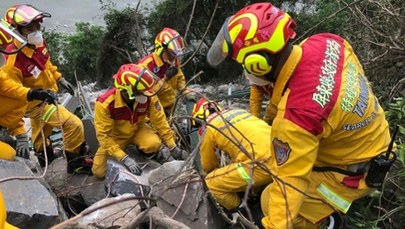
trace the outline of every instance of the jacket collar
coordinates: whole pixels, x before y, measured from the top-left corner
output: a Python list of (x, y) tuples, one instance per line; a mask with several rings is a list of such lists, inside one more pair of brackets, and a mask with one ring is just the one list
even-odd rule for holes
[(154, 61), (158, 67), (160, 67), (164, 65), (165, 65), (165, 64), (160, 56), (159, 56), (155, 53), (153, 53), (152, 56), (154, 60)]
[(117, 89), (115, 92), (115, 99), (114, 108), (126, 107), (127, 105), (123, 99), (121, 95), (121, 92)]
[(301, 59), (302, 55), (302, 49), (300, 46), (294, 45), (292, 50), (287, 60), (282, 67), (279, 74), (278, 75), (275, 83), (271, 100), (271, 103), (276, 106), (280, 102), (281, 98), (283, 95), (288, 82), (293, 74), (297, 66)]

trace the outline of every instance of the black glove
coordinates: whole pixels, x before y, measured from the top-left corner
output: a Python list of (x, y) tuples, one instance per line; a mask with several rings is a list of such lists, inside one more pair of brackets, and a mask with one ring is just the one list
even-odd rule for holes
[(173, 158), (177, 160), (184, 160), (187, 156), (188, 155), (187, 152), (181, 149), (177, 146), (176, 146), (171, 149), (170, 148), (170, 152)]
[(171, 66), (166, 70), (166, 74), (165, 74), (167, 78), (168, 81), (170, 79), (178, 73), (178, 68), (175, 66)]
[(56, 104), (57, 98), (57, 96), (53, 91), (40, 89), (32, 89), (28, 92), (27, 96), (27, 100), (30, 101), (35, 100), (39, 100), (47, 102), (49, 104)]
[(134, 160), (127, 155), (120, 161), (129, 169), (129, 170), (132, 174), (136, 175), (140, 175), (142, 174), (142, 170), (141, 169)]
[(74, 89), (72, 85), (63, 77), (61, 77), (58, 82), (61, 86), (65, 88), (68, 92), (70, 94), (73, 96), (75, 95)]
[(27, 135), (26, 134), (23, 134), (16, 136), (16, 155), (24, 158), (29, 159), (29, 140)]

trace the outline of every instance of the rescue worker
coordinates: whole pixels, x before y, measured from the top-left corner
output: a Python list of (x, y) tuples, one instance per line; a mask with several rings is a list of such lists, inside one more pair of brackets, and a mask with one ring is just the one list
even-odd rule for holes
[(155, 39), (155, 47), (154, 52), (139, 60), (136, 64), (144, 66), (160, 78), (163, 84), (157, 95), (162, 105), (168, 119), (169, 118), (176, 99), (177, 93), (181, 93), (188, 100), (196, 101), (195, 94), (185, 88), (186, 80), (180, 65), (179, 57), (185, 54), (186, 47), (183, 38), (178, 32), (173, 29), (167, 27), (158, 33)]
[[(261, 118), (262, 104), (265, 98), (268, 101), (271, 96), (274, 85), (270, 82), (262, 79), (251, 74), (250, 74), (245, 70), (244, 69), (244, 74), (248, 80), (250, 84), (250, 95), (249, 99), (250, 111), (254, 116)], [(267, 109), (271, 109), (271, 106), (269, 106), (269, 101), (266, 106), (266, 111), (263, 117), (263, 120), (267, 123), (271, 124), (271, 120), (275, 119), (274, 118), (274, 117), (267, 116), (274, 112), (272, 112), (267, 110)]]
[(7, 216), (6, 208), (1, 191), (0, 192), (0, 229), (18, 229), (18, 227), (16, 227), (6, 222)]
[[(20, 136), (25, 134), (22, 118), (27, 106), (27, 100), (41, 100), (53, 103), (55, 102), (56, 96), (53, 92), (40, 89), (32, 89), (23, 87), (20, 83), (17, 83), (7, 77), (7, 75), (0, 69), (0, 104), (2, 104), (2, 109), (0, 109), (0, 128), (2, 127), (7, 128), (12, 135), (17, 135), (17, 146), (18, 156), (28, 157), (28, 141), (21, 141)], [(5, 63), (5, 59), (4, 55), (6, 46), (10, 44), (15, 39), (23, 41), (24, 39), (21, 35), (12, 30), (8, 24), (0, 20), (0, 67)], [(0, 192), (0, 229), (16, 229), (18, 228), (6, 222), (7, 216), (6, 206), (1, 191)], [(14, 160), (17, 151), (7, 143), (0, 141), (0, 160)]]
[[(266, 123), (243, 109), (237, 109), (223, 110), (214, 102), (201, 98), (195, 104), (192, 111), (193, 118), (202, 120), (207, 123), (201, 124), (192, 119), (192, 123), (194, 127), (199, 127), (199, 134), (201, 141), (200, 150), (201, 168), (206, 173), (205, 182), (215, 200), (230, 212), (240, 209), (241, 200), (237, 193), (246, 191), (247, 186), (251, 184), (253, 188), (263, 186), (269, 184), (272, 180), (267, 171), (262, 168), (258, 167), (258, 163), (262, 163), (266, 167), (270, 167), (270, 147), (271, 145), (269, 141), (263, 141), (263, 136), (269, 136), (271, 133), (271, 127)], [(220, 167), (219, 156), (215, 154), (218, 149), (224, 152), (231, 158), (231, 163), (223, 167)]]
[(105, 175), (107, 167), (107, 160), (110, 155), (118, 161), (122, 162), (133, 174), (139, 175), (143, 172), (134, 159), (128, 156), (124, 151), (129, 144), (133, 144), (140, 150), (147, 154), (158, 153), (162, 145), (161, 137), (175, 159), (184, 159), (186, 153), (177, 146), (174, 139), (174, 134), (170, 128), (161, 105), (152, 88), (158, 79), (154, 74), (144, 67), (133, 64), (126, 64), (121, 66), (115, 75), (113, 75), (115, 88), (109, 90), (98, 98), (95, 104), (95, 116), (94, 121), (99, 147), (95, 155), (92, 169), (93, 175), (102, 179)]
[[(0, 128), (6, 128), (8, 133), (13, 136), (16, 136), (16, 150), (10, 145), (0, 140), (0, 159), (7, 160), (14, 160), (16, 154), (21, 157), (28, 158), (29, 156), (29, 147), (28, 138), (24, 126), (24, 122), (22, 119), (27, 107), (27, 101), (40, 100), (55, 103), (56, 95), (51, 91), (39, 89), (32, 89), (24, 87), (20, 84), (11, 79), (0, 68), (0, 104), (2, 104), (2, 109), (0, 109)], [(11, 29), (8, 24), (1, 20), (0, 25), (0, 66), (3, 66), (5, 59), (4, 55), (6, 46), (10, 44), (14, 39), (23, 41), (25, 39), (19, 34)]]
[[(386, 174), (379, 166), (391, 165), (395, 159), (394, 153), (385, 154), (391, 138), (383, 110), (373, 93), (362, 67), (351, 46), (346, 40), (334, 34), (324, 33), (311, 36), (298, 45), (292, 45), (290, 41), (294, 38), (296, 24), (290, 16), (270, 3), (256, 3), (245, 7), (227, 19), (207, 54), (207, 59), (210, 65), (216, 67), (227, 58), (242, 64), (249, 73), (273, 83), (274, 87), (271, 99), (271, 105), (274, 109), (271, 136), (262, 136), (262, 140), (272, 142), (271, 172), (277, 177), (262, 194), (262, 209), (266, 215), (261, 222), (267, 228), (318, 228), (320, 223), (328, 216), (347, 212), (352, 202), (372, 192), (382, 182)], [(380, 159), (385, 161), (377, 165), (373, 162)], [(379, 182), (368, 182), (377, 178), (381, 178)]]
[[(50, 54), (41, 33), (41, 25), (43, 18), (52, 16), (50, 14), (39, 10), (32, 6), (23, 4), (10, 7), (7, 11), (5, 16), (5, 20), (27, 39), (28, 44), (19, 53), (8, 55), (6, 64), (3, 69), (7, 73), (9, 77), (29, 88), (42, 88), (56, 92), (58, 91), (58, 83), (67, 90), (70, 94), (74, 95), (74, 91), (72, 85), (63, 78), (61, 74), (53, 64), (50, 59)], [(88, 162), (82, 156), (87, 150), (84, 137), (84, 128), (81, 120), (61, 105), (49, 104), (44, 104), (40, 101), (29, 101), (25, 116), (31, 118), (32, 135), (33, 145), (41, 165), (45, 165), (44, 156), (44, 152), (41, 133), (42, 128), (47, 139), (55, 127), (62, 127), (64, 136), (64, 146), (68, 161), (68, 172), (70, 173)], [(46, 148), (49, 162), (53, 161), (54, 157), (49, 141), (47, 141), (48, 146)], [(12, 50), (21, 45), (19, 41), (15, 40), (14, 43), (8, 46), (7, 50)]]

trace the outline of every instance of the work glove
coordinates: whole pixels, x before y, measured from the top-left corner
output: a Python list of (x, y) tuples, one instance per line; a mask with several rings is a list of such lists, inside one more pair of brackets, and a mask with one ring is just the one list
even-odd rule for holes
[(72, 85), (63, 77), (61, 77), (58, 82), (61, 86), (65, 88), (68, 92), (70, 94), (73, 96), (75, 95), (74, 89)]
[(167, 80), (169, 80), (178, 73), (178, 68), (175, 66), (170, 66), (166, 71), (165, 75), (167, 78)]
[(129, 169), (129, 170), (132, 174), (137, 175), (139, 175), (138, 176), (142, 174), (142, 170), (141, 169), (134, 160), (127, 155), (120, 161)]
[(29, 139), (27, 135), (26, 134), (23, 134), (16, 136), (16, 155), (23, 158), (29, 159)]
[(170, 152), (173, 158), (177, 160), (184, 160), (187, 156), (188, 155), (186, 151), (183, 150), (177, 146), (176, 146), (171, 149), (170, 148)]
[(49, 104), (56, 104), (57, 99), (57, 95), (52, 91), (51, 90), (35, 89), (30, 89), (30, 90), (27, 95), (27, 100), (30, 101), (35, 100), (39, 100), (47, 102)]

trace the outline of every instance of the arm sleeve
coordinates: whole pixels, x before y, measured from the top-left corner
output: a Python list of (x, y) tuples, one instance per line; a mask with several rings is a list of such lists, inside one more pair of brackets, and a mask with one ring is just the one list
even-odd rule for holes
[(0, 71), (0, 95), (6, 96), (12, 98), (24, 100), (27, 100), (27, 96), (28, 92), (30, 89), (23, 86), (21, 82), (21, 79), (18, 77), (17, 70), (11, 69), (7, 71), (7, 73), (1, 70)]
[(110, 117), (108, 109), (103, 106), (100, 102), (95, 102), (95, 116), (94, 121), (96, 132), (97, 138), (100, 146), (107, 150), (112, 157), (119, 161), (123, 158), (126, 154), (114, 140), (111, 136), (111, 132), (113, 131), (113, 121)]
[(260, 117), (262, 101), (263, 101), (264, 95), (257, 86), (253, 85), (251, 85), (250, 90), (250, 111), (252, 114), (253, 115), (257, 117)]
[[(287, 228), (292, 225), (292, 221), (297, 215), (303, 200), (303, 193), (305, 193), (309, 184), (309, 177), (316, 159), (319, 145), (319, 141), (317, 137), (290, 121), (279, 116), (277, 116), (273, 123), (271, 136), (272, 142), (271, 150), (273, 154), (271, 171), (282, 180), (274, 179), (274, 181), (270, 186), (269, 208), (268, 209), (269, 215), (265, 217), (262, 221), (265, 227), (274, 228)], [(282, 183), (282, 181), (291, 185), (301, 191), (299, 192)], [(287, 158), (281, 161), (277, 161), (276, 158)], [(287, 212), (287, 206), (289, 212)], [(286, 217), (288, 215), (291, 217)]]
[(180, 67), (180, 62), (179, 64), (178, 69), (178, 73), (176, 75), (177, 81), (176, 90), (180, 91), (183, 90), (182, 93), (184, 95), (188, 93), (188, 90), (185, 88), (184, 88), (186, 84), (186, 81), (185, 76), (181, 68)]
[(214, 169), (219, 167), (219, 163), (215, 153), (216, 149), (214, 141), (215, 138), (214, 138), (212, 130), (208, 127), (208, 128), (203, 135), (202, 140), (200, 147), (200, 155), (201, 165), (204, 172), (208, 174), (209, 173), (214, 170)]
[(151, 122), (153, 125), (158, 131), (159, 136), (163, 139), (166, 144), (167, 147), (171, 149), (172, 148), (177, 145), (176, 144), (174, 138), (174, 134), (169, 125), (166, 119), (166, 117), (163, 108), (158, 99), (157, 96), (152, 96), (151, 99), (149, 111), (148, 115), (149, 115)]
[(62, 75), (58, 70), (57, 66), (53, 65), (51, 61), (50, 62), (50, 58), (47, 63), (47, 67), (45, 68), (49, 69), (49, 70), (52, 74), (56, 82), (60, 81), (59, 80), (62, 76)]

